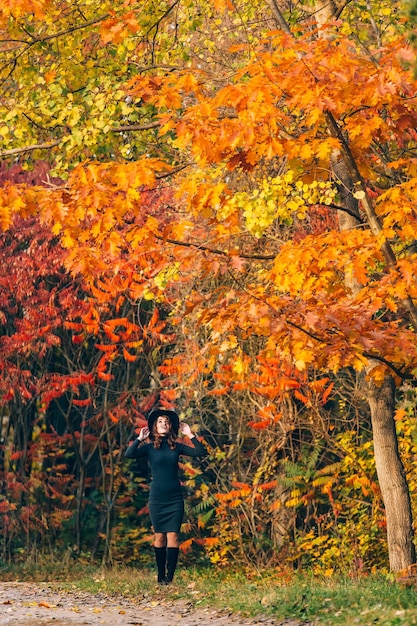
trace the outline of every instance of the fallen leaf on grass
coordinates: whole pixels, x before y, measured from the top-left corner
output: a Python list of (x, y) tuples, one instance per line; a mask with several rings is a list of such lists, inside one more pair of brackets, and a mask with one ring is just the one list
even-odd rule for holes
[(51, 605), (48, 603), (44, 601), (40, 601), (38, 604), (39, 607), (50, 608), (51, 608)]

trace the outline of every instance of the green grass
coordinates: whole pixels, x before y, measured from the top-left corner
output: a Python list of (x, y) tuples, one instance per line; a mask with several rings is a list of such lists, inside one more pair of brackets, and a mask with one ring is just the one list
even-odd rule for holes
[(156, 585), (154, 569), (140, 568), (116, 568), (109, 570), (74, 564), (68, 566), (53, 564), (34, 565), (29, 563), (24, 566), (0, 569), (0, 580), (53, 581), (59, 590), (68, 592), (78, 590), (95, 593), (116, 594), (137, 599), (144, 598), (158, 601), (168, 597), (170, 601), (185, 600), (196, 608), (211, 607), (234, 614), (248, 616), (271, 615), (279, 621), (290, 618), (320, 626), (417, 626), (417, 588), (403, 586), (382, 577), (371, 576), (355, 580), (340, 577), (329, 580), (306, 575), (296, 575), (290, 578), (283, 578), (279, 573), (270, 571), (263, 574), (230, 570), (224, 571), (211, 567), (201, 569), (180, 567), (174, 585), (164, 588)]

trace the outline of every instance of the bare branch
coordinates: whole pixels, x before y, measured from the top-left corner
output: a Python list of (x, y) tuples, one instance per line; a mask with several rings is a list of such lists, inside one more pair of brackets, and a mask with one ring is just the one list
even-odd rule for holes
[(185, 247), (189, 247), (193, 248), (216, 255), (224, 256), (229, 258), (233, 256), (236, 256), (240, 258), (252, 260), (274, 260), (277, 255), (265, 255), (243, 254), (231, 254), (230, 252), (222, 250), (209, 247), (204, 245), (197, 242), (186, 242), (173, 239), (161, 236), (154, 233), (155, 238), (161, 241), (170, 243), (174, 245)]
[[(24, 146), (18, 148), (8, 149), (0, 151), (0, 158), (12, 156), (36, 150), (46, 149), (50, 149), (59, 145), (64, 138), (70, 136), (68, 135), (56, 140), (39, 144)], [(113, 128), (111, 131), (116, 133), (118, 132), (143, 131), (158, 127), (162, 124), (158, 121), (142, 125), (138, 124), (132, 125), (127, 125)]]
[(326, 206), (332, 209), (346, 213), (352, 217), (360, 224), (364, 224), (366, 223), (356, 212), (346, 207), (332, 203), (328, 205), (323, 205)]
[(268, 4), (277, 23), (282, 30), (288, 34), (292, 34), (288, 24), (279, 7), (277, 0), (266, 0), (267, 4)]
[(50, 142), (39, 144), (30, 145), (17, 148), (4, 150), (0, 151), (0, 157), (6, 157), (24, 153), (32, 151), (46, 149), (50, 149), (60, 144), (61, 140), (62, 139), (58, 139)]
[(142, 131), (150, 129), (159, 127), (162, 123), (160, 121), (151, 122), (146, 124), (138, 124), (126, 125), (118, 127), (113, 128), (111, 132), (123, 132)]

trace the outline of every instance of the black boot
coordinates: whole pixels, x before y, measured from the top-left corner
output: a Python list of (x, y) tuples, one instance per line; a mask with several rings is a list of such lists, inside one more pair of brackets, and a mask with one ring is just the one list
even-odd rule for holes
[(166, 582), (166, 569), (167, 551), (167, 547), (154, 547), (157, 567), (158, 572), (157, 581), (162, 584)]
[(167, 571), (166, 582), (170, 583), (173, 579), (177, 564), (179, 552), (179, 548), (169, 547), (167, 549)]

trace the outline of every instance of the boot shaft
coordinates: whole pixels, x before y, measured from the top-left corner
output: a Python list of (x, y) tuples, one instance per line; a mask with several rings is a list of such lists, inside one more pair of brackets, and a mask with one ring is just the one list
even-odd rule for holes
[(167, 547), (167, 573), (166, 578), (167, 582), (172, 582), (177, 565), (179, 552), (179, 548), (175, 548)]
[(159, 583), (165, 582), (166, 575), (167, 547), (154, 547), (156, 563), (157, 565), (158, 577), (157, 579)]

